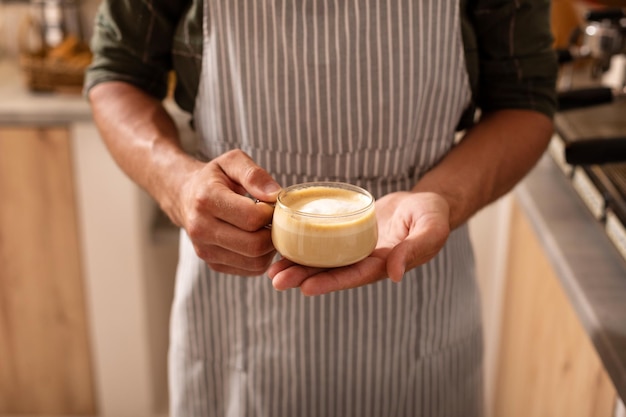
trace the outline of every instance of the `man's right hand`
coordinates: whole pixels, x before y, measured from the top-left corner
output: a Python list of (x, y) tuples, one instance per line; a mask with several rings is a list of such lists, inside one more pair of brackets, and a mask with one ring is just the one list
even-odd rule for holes
[[(89, 95), (95, 121), (107, 147), (116, 162), (131, 179), (150, 194), (177, 225), (185, 228), (193, 243), (197, 253), (212, 269), (222, 272), (244, 275), (260, 275), (267, 269), (275, 252), (271, 241), (270, 230), (264, 227), (271, 222), (274, 203), (280, 188), (270, 175), (241, 150), (230, 151), (205, 164), (191, 157), (182, 149), (177, 128), (161, 101), (130, 84), (117, 81), (101, 82), (89, 90)], [(254, 198), (264, 202), (255, 204)]]
[(273, 208), (280, 187), (265, 170), (259, 166), (246, 154), (240, 150), (233, 150), (222, 155), (205, 164), (190, 175), (188, 180), (181, 188), (179, 197), (178, 222), (185, 229), (193, 244), (197, 255), (204, 260), (211, 269), (221, 272), (248, 276), (264, 274), (276, 253), (271, 240), (271, 230), (265, 226), (271, 223)]

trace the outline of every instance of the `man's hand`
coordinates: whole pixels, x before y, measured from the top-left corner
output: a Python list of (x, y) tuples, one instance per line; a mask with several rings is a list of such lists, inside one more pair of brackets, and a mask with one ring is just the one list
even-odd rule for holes
[[(115, 161), (131, 179), (148, 192), (175, 223), (187, 231), (199, 256), (213, 269), (222, 272), (244, 275), (258, 275), (264, 273), (273, 258), (274, 251), (269, 230), (264, 227), (271, 222), (273, 210), (271, 203), (275, 202), (280, 187), (267, 172), (253, 162), (251, 158), (240, 150), (229, 151), (208, 163), (201, 162), (187, 154), (182, 148), (176, 125), (159, 100), (127, 83), (113, 81), (98, 84), (90, 90), (89, 95), (95, 120), (103, 139)], [(256, 204), (254, 198), (266, 203)]]
[(299, 287), (305, 295), (318, 295), (361, 286), (389, 277), (394, 281), (399, 282), (406, 271), (430, 260), (439, 252), (445, 243), (450, 232), (448, 203), (439, 195), (431, 193), (396, 192), (383, 197), (376, 202), (376, 210), (379, 232), (379, 237), (376, 248), (369, 257), (353, 265), (331, 269), (324, 269), (301, 266), (286, 259), (281, 259), (269, 268), (268, 273), (276, 290), (284, 290)]
[[(197, 255), (216, 271), (247, 276), (264, 274), (276, 253), (272, 244), (270, 230), (266, 227), (271, 221), (273, 210), (271, 203), (275, 202), (280, 187), (267, 172), (253, 162), (251, 158), (238, 149), (224, 154), (204, 165), (190, 175), (188, 180), (181, 188), (178, 214), (179, 222), (187, 232), (194, 246)], [(261, 201), (256, 203), (250, 196)]]

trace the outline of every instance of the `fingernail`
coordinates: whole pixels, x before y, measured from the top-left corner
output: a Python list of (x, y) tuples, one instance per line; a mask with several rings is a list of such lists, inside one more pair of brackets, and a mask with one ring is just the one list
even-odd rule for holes
[(401, 271), (401, 272), (398, 277), (392, 279), (393, 282), (397, 283), (401, 282), (402, 279), (405, 273), (406, 267), (403, 267)]
[(272, 279), (272, 286), (275, 290), (279, 292), (282, 292), (286, 289), (278, 287), (276, 285), (276, 280)]
[(274, 182), (270, 182), (265, 185), (263, 189), (265, 193), (269, 194), (273, 194), (279, 192), (281, 188), (280, 185)]

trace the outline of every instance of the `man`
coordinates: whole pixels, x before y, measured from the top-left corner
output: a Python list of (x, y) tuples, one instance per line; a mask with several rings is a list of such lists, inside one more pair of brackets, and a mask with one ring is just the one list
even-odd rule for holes
[[(88, 75), (87, 88), (105, 144), (123, 170), (154, 197), (181, 230), (181, 254), (171, 321), (170, 383), (171, 415), (244, 416), (479, 416), (482, 410), (481, 327), (478, 296), (466, 223), (470, 216), (511, 189), (537, 161), (551, 136), (556, 69), (549, 26), (549, 2), (537, 0), (459, 2), (454, 0), (278, 1), (156, 1), (108, 0), (101, 7), (94, 42), (95, 61)], [(328, 270), (303, 267), (276, 257), (268, 228), (276, 195), (282, 186), (314, 180), (346, 181), (366, 188), (377, 197), (378, 244), (372, 256), (351, 266)], [(176, 128), (161, 104), (170, 67), (177, 71), (176, 101), (193, 116), (201, 157), (190, 156), (181, 149)], [(474, 106), (480, 106), (482, 117), (474, 124)], [(456, 131), (469, 128), (457, 144)]]

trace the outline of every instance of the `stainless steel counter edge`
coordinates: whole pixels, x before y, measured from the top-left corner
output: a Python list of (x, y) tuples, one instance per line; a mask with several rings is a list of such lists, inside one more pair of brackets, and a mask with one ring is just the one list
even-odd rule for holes
[(534, 169), (513, 192), (529, 219), (579, 318), (595, 347), (622, 400), (626, 400), (626, 262), (606, 235), (603, 225), (593, 217), (573, 188), (570, 181), (555, 164), (551, 157), (546, 154)]

